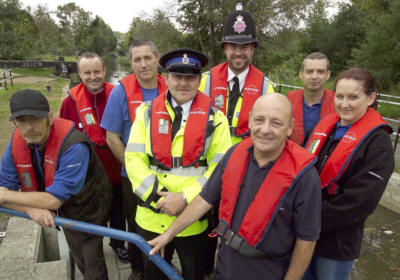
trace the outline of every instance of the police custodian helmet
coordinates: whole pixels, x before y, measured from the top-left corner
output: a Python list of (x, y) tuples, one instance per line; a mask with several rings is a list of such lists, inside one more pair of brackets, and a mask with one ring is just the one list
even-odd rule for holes
[(236, 7), (236, 11), (229, 14), (225, 21), (223, 30), (222, 41), (221, 46), (225, 43), (241, 44), (254, 43), (256, 47), (260, 44), (256, 38), (256, 29), (253, 18), (250, 14), (246, 12), (241, 10), (242, 5), (239, 2)]

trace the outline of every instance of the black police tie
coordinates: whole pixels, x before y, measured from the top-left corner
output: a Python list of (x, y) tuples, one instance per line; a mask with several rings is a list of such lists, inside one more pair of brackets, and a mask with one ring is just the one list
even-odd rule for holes
[(232, 125), (232, 120), (236, 105), (240, 96), (239, 81), (238, 77), (236, 76), (232, 79), (234, 82), (234, 84), (232, 89), (230, 92), (229, 96), (228, 115), (227, 114), (228, 120), (230, 125)]
[(173, 141), (173, 140), (181, 125), (182, 117), (182, 112), (183, 108), (179, 105), (174, 108), (175, 113), (175, 117), (173, 122), (172, 127), (171, 141)]

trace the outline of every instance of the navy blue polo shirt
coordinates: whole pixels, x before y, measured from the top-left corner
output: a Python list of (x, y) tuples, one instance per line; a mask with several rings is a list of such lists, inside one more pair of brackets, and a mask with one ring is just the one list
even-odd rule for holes
[(313, 130), (320, 120), (321, 107), (321, 103), (313, 104), (312, 106), (308, 106), (304, 100), (304, 96), (303, 98), (303, 122), (304, 130)]
[[(319, 175), (313, 166), (303, 174), (288, 193), (261, 245), (261, 249), (268, 254), (283, 255), (293, 250), (297, 238), (309, 241), (318, 240), (320, 231), (321, 207), (321, 196)], [(243, 255), (221, 242), (221, 246), (217, 258), (216, 279), (283, 279), (290, 262), (290, 258), (279, 261), (271, 260), (264, 258), (250, 258)], [(250, 204), (274, 163), (270, 163), (264, 166), (259, 166), (253, 155), (253, 146), (248, 149), (250, 155), (249, 164), (242, 183), (232, 220), (232, 229), (237, 232), (241, 222)], [(221, 190), (221, 178), (229, 158), (235, 146), (230, 149), (219, 163), (200, 194), (203, 199), (213, 206), (217, 206), (220, 202)]]

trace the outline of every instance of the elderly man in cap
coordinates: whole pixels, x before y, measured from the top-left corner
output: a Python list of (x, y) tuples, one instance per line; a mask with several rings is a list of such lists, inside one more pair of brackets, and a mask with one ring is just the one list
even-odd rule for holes
[(274, 92), (272, 84), (268, 78), (259, 70), (251, 64), (252, 57), (255, 49), (259, 44), (256, 35), (256, 28), (252, 16), (248, 13), (241, 10), (241, 6), (238, 6), (236, 11), (228, 15), (224, 24), (222, 40), (222, 46), (225, 52), (227, 61), (214, 67), (209, 71), (203, 74), (200, 90), (212, 98), (214, 106), (223, 112), (228, 118), (233, 145), (250, 135), (248, 125), (249, 113), (256, 99), (261, 95)]
[[(148, 103), (141, 105), (136, 112), (136, 118), (133, 124), (125, 153), (125, 160), (128, 175), (132, 183), (133, 190), (139, 199), (136, 217), (136, 221), (139, 227), (138, 231), (147, 241), (163, 233), (183, 210), (201, 190), (218, 162), (231, 145), (228, 122), (223, 113), (212, 107), (212, 100), (204, 94), (198, 91), (201, 75), (201, 68), (207, 64), (208, 60), (206, 56), (201, 53), (191, 49), (183, 48), (166, 53), (160, 60), (160, 64), (167, 70), (166, 78), (168, 90), (153, 100), (152, 104)], [(207, 219), (201, 218), (175, 237), (172, 243), (178, 254), (181, 264), (184, 279), (203, 279), (204, 275), (205, 242), (207, 234)], [(145, 268), (145, 279), (165, 279), (164, 275), (150, 262), (148, 258), (144, 256)]]
[(265, 279), (272, 280), (300, 280), (310, 261), (316, 241), (319, 237), (321, 196), (319, 175), (314, 167), (315, 157), (297, 144), (287, 139), (292, 129), (291, 105), (285, 96), (278, 94), (261, 96), (255, 103), (252, 109), (249, 122), (251, 137), (232, 147), (217, 166), (201, 192), (167, 230), (164, 234), (149, 242), (154, 248), (149, 254), (153, 254), (168, 243), (173, 237), (199, 218), (213, 206), (219, 205), (219, 224), (215, 231), (221, 238), (221, 245), (218, 252), (215, 280)]
[[(107, 221), (109, 208), (111, 203), (112, 193), (110, 182), (104, 174), (104, 169), (88, 139), (80, 132), (74, 128), (75, 124), (71, 121), (62, 119), (54, 119), (47, 100), (39, 91), (28, 89), (15, 92), (10, 101), (11, 113), (10, 120), (14, 122), (15, 128), (12, 138), (2, 158), (0, 169), (0, 205), (26, 213), (36, 222), (41, 225), (55, 227), (54, 216), (56, 211), (59, 216), (104, 226)], [(107, 270), (104, 259), (102, 237), (96, 235), (64, 229), (65, 236), (73, 257), (85, 279), (108, 279)]]

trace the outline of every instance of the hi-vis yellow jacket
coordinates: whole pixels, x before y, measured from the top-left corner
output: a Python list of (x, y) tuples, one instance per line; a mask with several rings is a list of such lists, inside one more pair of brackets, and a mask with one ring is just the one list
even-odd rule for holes
[[(200, 158), (201, 165), (197, 166), (182, 167), (179, 162), (182, 162), (184, 135), (186, 123), (181, 126), (172, 142), (171, 149), (171, 156), (176, 159), (180, 159), (176, 168), (174, 159), (174, 167), (169, 170), (157, 166), (153, 158), (151, 138), (151, 109), (152, 106), (148, 101), (139, 107), (136, 112), (136, 118), (132, 126), (125, 153), (125, 166), (135, 194), (142, 200), (141, 206), (145, 202), (149, 203), (155, 182), (159, 191), (165, 187), (169, 192), (183, 192), (188, 203), (198, 194), (220, 160), (231, 146), (231, 141), (228, 122), (223, 113), (214, 108), (208, 118), (208, 126), (216, 128), (210, 129), (211, 133), (206, 139), (203, 152)], [(158, 233), (163, 233), (176, 218), (160, 213), (153, 211), (156, 207), (156, 202), (152, 201), (148, 207), (138, 206), (136, 216), (136, 221), (140, 227), (146, 230)], [(198, 234), (204, 231), (207, 227), (207, 219), (196, 222), (176, 236), (189, 236)], [(170, 116), (172, 123), (175, 116), (173, 108), (167, 99), (163, 96), (156, 97), (164, 99), (166, 110)], [(153, 143), (159, 145), (163, 145), (163, 143)], [(164, 126), (158, 129), (165, 129)]]
[[(268, 93), (274, 93), (273, 83), (256, 68), (252, 65), (250, 65), (250, 70), (245, 82), (242, 93), (237, 102), (234, 112), (230, 129), (233, 145), (239, 142), (248, 135), (242, 135), (238, 134), (238, 130), (243, 130), (244, 126), (247, 130), (248, 113), (245, 109), (242, 113), (245, 120), (241, 125), (241, 129), (239, 129), (239, 121), (243, 103), (243, 97), (248, 90), (251, 95), (255, 94), (258, 96)], [(223, 100), (220, 100), (219, 95), (223, 92), (223, 99), (227, 101), (229, 94), (229, 89), (227, 81), (228, 73), (228, 63), (224, 62), (216, 66), (209, 71), (203, 73), (199, 90), (209, 96), (213, 99), (213, 105), (224, 111), (225, 115), (228, 113), (228, 107)], [(246, 108), (251, 109), (252, 104)]]

